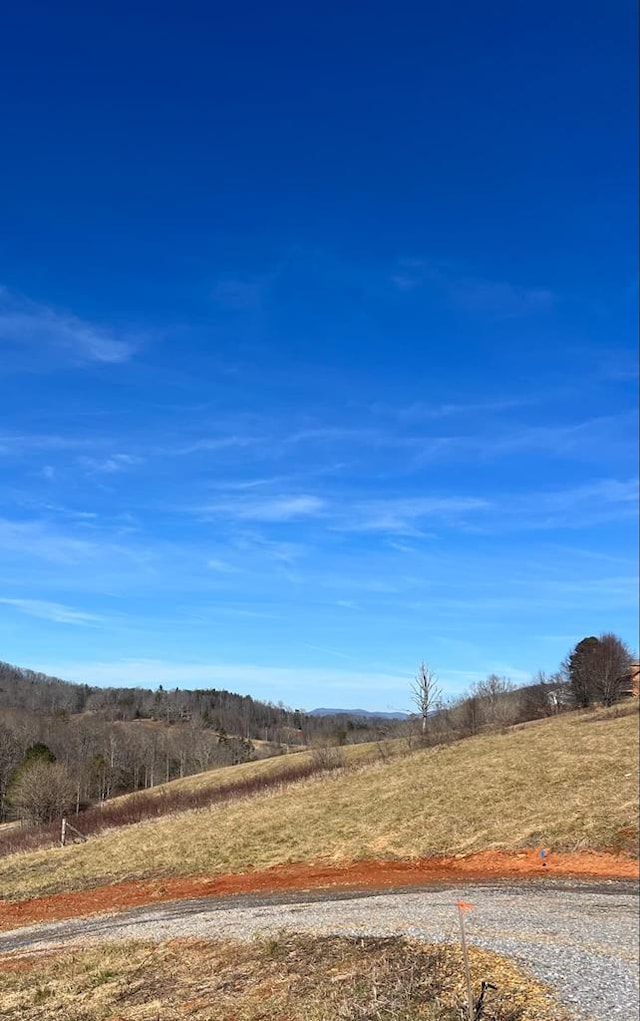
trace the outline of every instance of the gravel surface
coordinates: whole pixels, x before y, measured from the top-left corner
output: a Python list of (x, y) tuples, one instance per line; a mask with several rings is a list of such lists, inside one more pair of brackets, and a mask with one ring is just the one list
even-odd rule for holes
[(116, 939), (162, 940), (175, 937), (246, 938), (283, 929), (317, 934), (370, 935), (404, 934), (432, 941), (457, 940), (456, 900), (462, 899), (475, 905), (466, 917), (469, 941), (519, 960), (553, 989), (560, 1001), (576, 1010), (579, 1017), (605, 1021), (638, 1019), (638, 892), (628, 884), (609, 884), (600, 886), (466, 886), (367, 894), (336, 894), (332, 892), (298, 895), (248, 896), (175, 902), (146, 907), (111, 915), (28, 927), (0, 935), (0, 954), (93, 944)]

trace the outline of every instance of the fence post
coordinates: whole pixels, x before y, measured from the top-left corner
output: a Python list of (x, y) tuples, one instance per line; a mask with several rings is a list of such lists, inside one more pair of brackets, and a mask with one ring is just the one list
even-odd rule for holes
[(70, 823), (63, 819), (64, 824), (64, 828), (65, 840), (66, 838), (66, 832), (69, 830), (73, 831), (82, 841), (86, 841), (88, 838), (75, 827)]
[(66, 837), (66, 831), (67, 823), (65, 817), (62, 817), (61, 828), (60, 843), (61, 847), (65, 847)]

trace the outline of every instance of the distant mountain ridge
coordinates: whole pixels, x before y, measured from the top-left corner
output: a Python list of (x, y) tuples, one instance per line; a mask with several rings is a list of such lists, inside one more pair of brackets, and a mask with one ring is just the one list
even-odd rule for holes
[(357, 717), (387, 719), (396, 719), (398, 720), (407, 719), (409, 714), (401, 712), (370, 711), (363, 709), (318, 708), (310, 711), (308, 715), (313, 716), (322, 716), (339, 715), (351, 717)]

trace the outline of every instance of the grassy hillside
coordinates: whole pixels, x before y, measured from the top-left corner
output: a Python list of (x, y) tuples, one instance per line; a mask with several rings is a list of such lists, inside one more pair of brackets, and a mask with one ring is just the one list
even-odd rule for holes
[[(495, 734), (338, 771), (247, 798), (109, 831), (82, 845), (15, 855), (0, 862), (0, 889), (5, 897), (23, 898), (61, 890), (84, 889), (102, 883), (142, 877), (229, 872), (316, 859), (411, 858), (440, 853), (463, 853), (487, 848), (516, 849), (543, 844), (554, 849), (632, 849), (637, 833), (638, 714), (615, 711), (568, 715)], [(275, 769), (279, 759), (240, 768)], [(203, 775), (181, 783), (206, 783)], [(219, 770), (210, 782), (221, 782)]]
[[(358, 765), (407, 751), (407, 742), (396, 740), (391, 742), (362, 744), (340, 749), (330, 746), (321, 746), (305, 752), (274, 757), (271, 763), (245, 763), (230, 767), (223, 767), (112, 798), (83, 810), (73, 822), (85, 836), (92, 837), (109, 830), (180, 812), (210, 808), (215, 804), (247, 797), (302, 780), (328, 770)], [(59, 845), (60, 835), (60, 817), (51, 823), (23, 828), (19, 822), (0, 823), (0, 857)]]
[[(300, 749), (285, 754), (225, 767), (221, 767), (157, 785), (143, 793), (161, 797), (165, 791), (223, 790), (227, 787), (233, 787), (239, 780), (266, 775), (276, 775), (285, 777), (294, 765), (313, 761), (314, 755), (321, 755), (324, 750)], [(348, 765), (356, 765), (379, 760), (383, 756), (399, 754), (407, 748), (406, 741), (398, 739), (381, 742), (368, 742), (346, 746), (334, 752)], [(112, 805), (123, 799), (134, 798), (137, 794), (127, 794), (110, 800)], [(332, 749), (327, 749), (327, 755), (333, 754)]]

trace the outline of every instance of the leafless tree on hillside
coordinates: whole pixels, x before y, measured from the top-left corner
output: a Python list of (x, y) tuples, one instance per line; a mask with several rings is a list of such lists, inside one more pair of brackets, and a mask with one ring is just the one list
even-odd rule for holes
[(595, 696), (605, 706), (610, 706), (619, 700), (628, 680), (632, 659), (630, 651), (626, 644), (613, 633), (605, 633), (600, 635), (594, 656), (593, 671), (593, 688)]
[(14, 731), (9, 727), (0, 722), (0, 823), (5, 819), (5, 803), (10, 780), (19, 762), (23, 750)]
[(421, 718), (421, 727), (422, 735), (426, 736), (429, 726), (429, 715), (442, 704), (442, 692), (438, 685), (437, 675), (423, 661), (420, 665), (411, 689), (411, 700), (416, 707)]
[(600, 702), (607, 707), (613, 704), (621, 697), (627, 683), (632, 660), (629, 648), (619, 637), (612, 633), (604, 633), (597, 638), (593, 636), (587, 637), (578, 643), (563, 663), (562, 669), (569, 682), (575, 704), (585, 709), (594, 702)]
[(61, 763), (38, 760), (21, 771), (10, 790), (10, 800), (19, 811), (21, 817), (31, 822), (42, 823), (50, 823), (68, 811), (74, 803), (76, 794), (74, 782), (66, 768)]
[(507, 724), (515, 721), (517, 713), (517, 708), (510, 697), (515, 690), (515, 685), (508, 679), (491, 674), (485, 680), (477, 682), (471, 689), (472, 696), (476, 696), (480, 701), (480, 710), (483, 722), (489, 725)]

